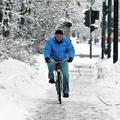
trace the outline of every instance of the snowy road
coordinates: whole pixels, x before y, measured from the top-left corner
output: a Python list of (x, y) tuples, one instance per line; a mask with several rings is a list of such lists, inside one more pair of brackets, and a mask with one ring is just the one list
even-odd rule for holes
[(35, 101), (36, 106), (38, 106), (33, 110), (29, 112), (31, 112), (30, 116), (27, 117), (26, 120), (118, 120), (114, 118), (114, 114), (110, 114), (113, 113), (115, 113), (115, 117), (116, 116), (120, 117), (120, 115), (119, 108), (113, 108), (109, 106), (104, 105), (97, 97), (96, 87), (97, 79), (97, 73), (96, 66), (95, 62), (94, 64), (85, 63), (87, 64), (80, 63), (79, 65), (73, 64), (72, 69), (70, 69), (70, 97), (68, 98), (63, 98), (62, 105), (58, 104), (57, 97), (54, 85), (51, 85), (49, 91), (48, 89), (47, 95), (48, 95), (46, 99), (40, 99)]

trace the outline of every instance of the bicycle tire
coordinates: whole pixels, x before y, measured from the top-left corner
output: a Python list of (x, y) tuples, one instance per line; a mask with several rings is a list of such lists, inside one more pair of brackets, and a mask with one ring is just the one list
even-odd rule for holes
[(57, 90), (58, 96), (58, 100), (60, 104), (62, 103), (61, 94), (61, 90), (62, 92), (61, 87), (61, 77), (59, 72), (58, 75), (57, 79), (58, 77), (57, 81), (58, 83), (57, 88), (58, 86)]

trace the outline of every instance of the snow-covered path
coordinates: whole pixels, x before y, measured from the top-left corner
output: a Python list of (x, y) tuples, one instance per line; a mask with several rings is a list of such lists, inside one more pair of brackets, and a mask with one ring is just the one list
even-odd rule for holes
[[(47, 97), (43, 99), (39, 99), (35, 101), (35, 103), (37, 107), (30, 113), (32, 114), (25, 119), (28, 120), (118, 120), (114, 118), (114, 115), (116, 116), (120, 115), (119, 110), (119, 108), (114, 108), (105, 105), (98, 99), (96, 90), (97, 88), (97, 78), (96, 62), (93, 63), (89, 62), (85, 64), (82, 63), (82, 62), (78, 64), (72, 63), (74, 64), (70, 65), (70, 97), (68, 98), (63, 98), (62, 104), (60, 105), (57, 100), (57, 97), (54, 85), (51, 85), (47, 93)], [(114, 112), (116, 114), (111, 114), (112, 111), (112, 113)]]

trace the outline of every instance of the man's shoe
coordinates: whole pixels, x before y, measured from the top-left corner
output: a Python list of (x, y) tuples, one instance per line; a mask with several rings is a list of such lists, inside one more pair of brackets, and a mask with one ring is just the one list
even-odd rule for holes
[(68, 93), (64, 93), (63, 96), (64, 97), (66, 98), (70, 96), (69, 95)]
[(50, 79), (49, 82), (50, 83), (52, 84), (55, 83), (54, 79)]

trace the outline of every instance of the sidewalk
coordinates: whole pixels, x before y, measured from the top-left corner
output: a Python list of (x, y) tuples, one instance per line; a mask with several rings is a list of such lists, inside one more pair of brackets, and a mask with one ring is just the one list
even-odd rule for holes
[[(90, 45), (86, 43), (78, 43), (78, 44), (74, 41), (72, 41), (73, 45), (75, 49), (75, 54), (76, 56), (85, 57), (90, 57)], [(99, 57), (101, 54), (101, 49), (100, 45), (92, 45), (92, 57)]]

